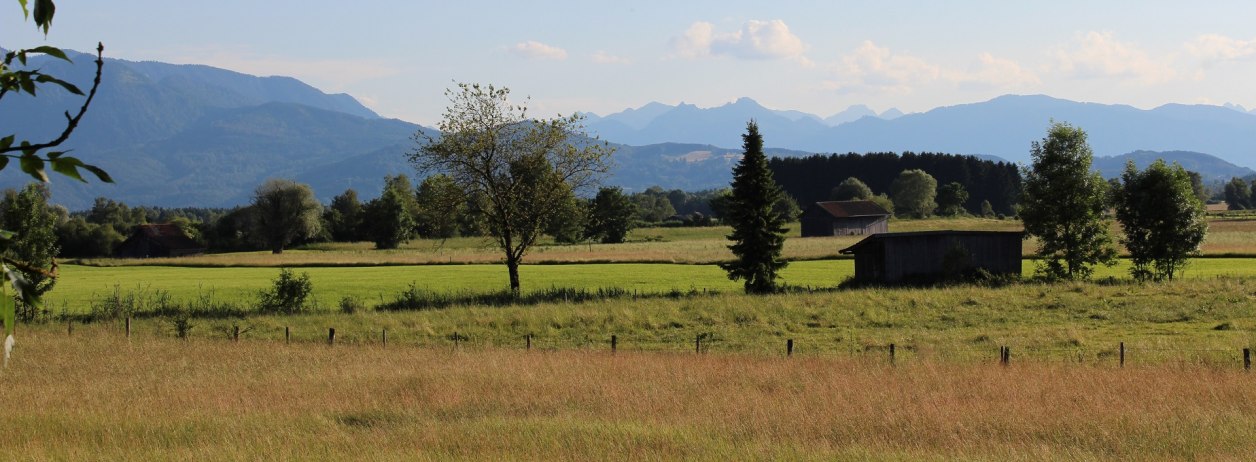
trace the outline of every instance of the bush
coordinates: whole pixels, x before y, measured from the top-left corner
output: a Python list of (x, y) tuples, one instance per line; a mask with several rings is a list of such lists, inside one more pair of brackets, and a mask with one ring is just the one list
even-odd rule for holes
[(339, 307), (341, 312), (345, 314), (352, 314), (365, 309), (365, 305), (359, 298), (351, 296), (346, 296), (341, 299)]
[(259, 311), (264, 313), (291, 314), (299, 313), (310, 308), (307, 301), (312, 291), (312, 284), (309, 279), (308, 273), (302, 273), (300, 277), (296, 277), (290, 269), (282, 268), (279, 277), (274, 280), (272, 289), (259, 292)]

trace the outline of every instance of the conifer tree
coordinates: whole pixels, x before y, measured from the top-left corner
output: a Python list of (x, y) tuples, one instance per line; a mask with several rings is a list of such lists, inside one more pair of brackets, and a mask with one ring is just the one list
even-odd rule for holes
[(776, 279), (778, 271), (788, 264), (780, 259), (786, 231), (786, 219), (773, 209), (774, 204), (782, 197), (782, 192), (774, 180), (763, 151), (763, 141), (756, 124), (753, 120), (747, 123), (747, 130), (743, 137), (743, 157), (733, 171), (732, 192), (727, 204), (728, 212), (725, 221), (732, 226), (734, 232), (726, 237), (734, 243), (729, 247), (736, 257), (736, 261), (720, 265), (732, 280), (744, 280), (745, 292), (755, 294), (771, 293), (777, 290)]

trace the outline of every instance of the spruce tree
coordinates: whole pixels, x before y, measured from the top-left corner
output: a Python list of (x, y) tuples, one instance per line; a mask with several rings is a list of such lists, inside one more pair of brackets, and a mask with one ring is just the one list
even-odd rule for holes
[(729, 246), (736, 257), (736, 261), (720, 265), (732, 280), (744, 280), (745, 292), (755, 294), (775, 292), (777, 272), (788, 264), (780, 259), (786, 231), (786, 219), (772, 209), (783, 193), (774, 180), (763, 151), (763, 142), (756, 123), (752, 120), (747, 125), (747, 132), (743, 136), (743, 157), (733, 171), (732, 191), (728, 201), (728, 211), (725, 221), (732, 226), (734, 232), (726, 237), (735, 243)]

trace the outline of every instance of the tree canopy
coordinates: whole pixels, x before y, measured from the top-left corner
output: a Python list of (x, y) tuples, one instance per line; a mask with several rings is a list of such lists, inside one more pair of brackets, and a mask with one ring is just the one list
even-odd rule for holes
[(408, 156), (419, 171), (447, 174), (466, 197), (475, 198), (482, 209), (489, 232), (504, 254), (512, 292), (517, 294), (520, 289), (518, 267), (529, 249), (541, 235), (563, 201), (567, 201), (574, 192), (594, 185), (608, 169), (608, 158), (613, 151), (607, 144), (585, 135), (580, 115), (537, 120), (527, 116), (527, 105), (511, 103), (510, 90), (489, 85), (458, 83), (457, 88), (445, 91), (450, 102), (438, 126), (440, 137), (421, 131), (413, 137), (418, 146)]
[(321, 228), (322, 205), (317, 201), (312, 190), (308, 185), (285, 179), (270, 179), (261, 184), (254, 192), (252, 206), (254, 213), (256, 234), (274, 254), (281, 254), (285, 247), (296, 240), (308, 238), (317, 234)]
[(1132, 265), (1130, 272), (1137, 280), (1172, 280), (1186, 263), (1188, 258), (1197, 253), (1207, 231), (1204, 203), (1194, 194), (1189, 173), (1179, 165), (1168, 166), (1163, 160), (1158, 160), (1140, 172), (1132, 162), (1128, 163), (1121, 179), (1122, 183), (1116, 194), (1115, 202), (1116, 216), (1124, 230), (1123, 243), (1129, 252)]
[(935, 199), (937, 192), (937, 181), (925, 171), (916, 169), (902, 171), (891, 185), (890, 197), (894, 204), (895, 211), (901, 215), (918, 218), (929, 217), (937, 206)]
[(1019, 213), (1023, 221), (1026, 235), (1039, 238), (1040, 274), (1051, 279), (1084, 279), (1089, 277), (1095, 264), (1114, 264), (1116, 255), (1109, 229), (1111, 220), (1106, 199), (1110, 186), (1097, 172), (1091, 171), (1093, 156), (1084, 131), (1065, 123), (1052, 123), (1046, 138), (1031, 144), (1032, 167), (1025, 177), (1025, 188)]

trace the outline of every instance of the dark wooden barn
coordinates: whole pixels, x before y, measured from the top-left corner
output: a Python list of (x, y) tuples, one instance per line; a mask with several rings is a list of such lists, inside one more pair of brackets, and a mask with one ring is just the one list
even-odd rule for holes
[(861, 235), (888, 232), (888, 221), (891, 214), (875, 202), (864, 200), (855, 200), (851, 201), (834, 201), (816, 202), (806, 209), (800, 219), (802, 237)]
[(853, 254), (855, 259), (855, 279), (862, 282), (874, 282), (889, 283), (909, 281), (931, 281), (975, 270), (980, 268), (994, 275), (1021, 275), (1022, 232), (982, 231), (926, 231), (917, 232), (874, 234), (848, 248), (841, 250), (842, 254)]
[(135, 227), (131, 235), (115, 249), (114, 256), (118, 258), (142, 258), (175, 257), (205, 253), (206, 249), (187, 236), (176, 224), (146, 224)]

